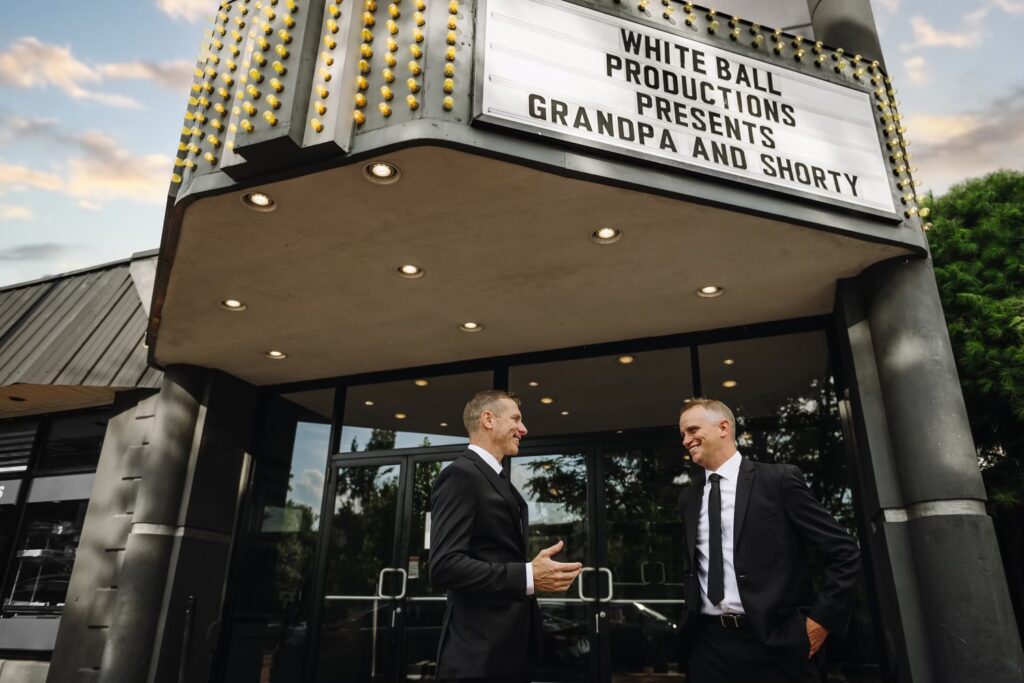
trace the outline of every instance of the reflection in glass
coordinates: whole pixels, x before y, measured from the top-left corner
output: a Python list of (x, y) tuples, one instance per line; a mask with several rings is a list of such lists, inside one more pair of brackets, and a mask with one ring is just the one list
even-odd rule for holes
[(412, 505), (406, 560), (406, 567), (408, 574), (408, 597), (403, 633), (404, 672), (406, 680), (436, 680), (436, 658), (442, 621), (446, 606), (444, 592), (436, 589), (429, 579), (430, 511), (430, 497), (436, 477), (451, 460), (428, 462), (417, 462), (413, 464), (413, 482)]
[[(827, 340), (824, 331), (735, 341), (700, 348), (701, 372), (706, 394), (726, 402), (736, 413), (739, 450), (746, 456), (758, 461), (794, 464), (800, 468), (813, 494), (837, 520), (856, 538), (858, 534), (852, 495), (853, 475), (847, 466), (837, 399), (830, 364)], [(868, 593), (862, 576), (858, 586), (853, 618), (845, 638), (829, 643), (830, 681), (880, 681), (876, 636), (868, 601)], [(812, 579), (819, 584), (822, 571), (820, 559), (811, 553)]]
[(679, 494), (691, 481), (679, 446), (667, 446), (660, 448), (627, 448), (611, 450), (603, 454), (607, 567), (612, 571), (614, 603), (607, 605), (607, 626), (609, 630), (609, 661), (614, 681), (654, 673), (663, 681), (682, 681), (677, 645), (678, 625), (684, 602), (685, 565), (678, 502)]
[(483, 372), (433, 377), (427, 377), (368, 385), (353, 386), (348, 389), (345, 403), (344, 424), (341, 435), (341, 452), (353, 452), (410, 448), (468, 443), (462, 420), (463, 409), (468, 400), (479, 391), (491, 388), (493, 381), (492, 372)]
[(107, 409), (51, 417), (36, 471), (48, 471), (70, 469), (94, 470), (97, 466), (106, 430), (109, 412)]
[(333, 389), (268, 397), (255, 457), (250, 509), (238, 550), (236, 606), (231, 630), (227, 668), (233, 680), (246, 681), (263, 676), (280, 683), (301, 681), (311, 594), (314, 577), (314, 559), (328, 453)]
[(531, 436), (674, 426), (676, 411), (682, 400), (692, 394), (691, 363), (688, 347), (510, 367), (510, 390), (522, 397), (524, 404), (524, 420)]
[[(589, 558), (587, 461), (582, 453), (518, 456), (511, 459), (511, 480), (526, 501), (529, 509), (529, 520), (527, 557), (531, 559), (541, 550), (560, 540), (565, 542), (564, 549), (554, 558), (561, 561), (578, 561), (586, 564)], [(578, 586), (574, 583), (566, 593), (539, 593), (544, 639), (544, 649), (535, 671), (536, 679), (548, 681), (584, 681), (590, 674), (594, 642), (589, 631), (590, 619), (588, 608), (578, 602), (567, 602), (578, 598)]]
[(59, 613), (64, 604), (80, 538), (88, 500), (31, 503), (27, 505), (21, 533), (15, 547), (14, 562), (8, 574), (8, 583), (3, 592), (3, 615)]
[(375, 599), (380, 581), (386, 594), (400, 593), (400, 584), (381, 581), (381, 571), (392, 566), (395, 544), (395, 531), (400, 473), (399, 465), (353, 466), (338, 468), (338, 481), (327, 558), (326, 594), (321, 626), (317, 681), (354, 683), (382, 680), (393, 663), (389, 655), (393, 604), (388, 599)]

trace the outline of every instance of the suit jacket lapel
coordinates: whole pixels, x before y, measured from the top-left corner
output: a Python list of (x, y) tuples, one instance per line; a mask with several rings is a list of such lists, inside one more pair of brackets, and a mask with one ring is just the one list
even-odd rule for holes
[(741, 462), (737, 484), (734, 518), (734, 545), (733, 552), (736, 553), (738, 548), (755, 474), (755, 468), (753, 462), (744, 457)]
[(508, 481), (502, 479), (491, 467), (488, 463), (484, 462), (480, 456), (471, 450), (467, 450), (465, 454), (470, 459), (491, 485), (505, 500), (514, 519), (518, 521), (523, 532), (524, 546), (525, 551), (525, 524), (518, 501)]

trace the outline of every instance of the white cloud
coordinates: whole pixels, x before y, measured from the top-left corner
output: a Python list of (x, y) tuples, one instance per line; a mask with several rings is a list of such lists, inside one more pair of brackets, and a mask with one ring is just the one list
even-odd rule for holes
[[(166, 199), (173, 159), (169, 156), (157, 154), (136, 154), (122, 148), (118, 140), (100, 131), (69, 132), (58, 123), (48, 119), (11, 118), (7, 121), (9, 128), (24, 137), (33, 137), (57, 144), (69, 155), (54, 172), (43, 172), (20, 165), (0, 163), (0, 188), (15, 190), (35, 189), (60, 193), (75, 199), (80, 208), (93, 211), (101, 209), (104, 202), (121, 199), (150, 204), (162, 204)], [(6, 139), (11, 135), (2, 135), (0, 139)]]
[(94, 212), (102, 210), (103, 208), (102, 204), (83, 199), (84, 200), (79, 200), (76, 204), (77, 207), (87, 211), (91, 211)]
[(22, 220), (26, 221), (34, 219), (33, 211), (27, 207), (0, 203), (0, 220)]
[(59, 175), (33, 170), (25, 166), (0, 162), (0, 193), (7, 190), (20, 191), (31, 189), (58, 191), (63, 187), (63, 180)]
[(907, 116), (908, 137), (912, 141), (913, 163), (921, 168), (918, 175), (923, 181), (925, 188), (942, 194), (952, 185), (968, 178), (981, 176), (1002, 168), (1021, 169), (1024, 156), (1024, 87), (1019, 87), (1010, 94), (982, 104), (976, 111), (946, 116)]
[(150, 81), (175, 92), (186, 93), (193, 76), (194, 63), (187, 60), (175, 60), (169, 62), (159, 63), (148, 61), (140, 61), (100, 65), (98, 69), (104, 78), (113, 79), (129, 79)]
[(930, 82), (930, 75), (926, 70), (926, 62), (925, 57), (917, 56), (912, 58), (905, 60), (903, 65), (908, 81), (913, 84), (920, 85)]
[(908, 50), (922, 47), (947, 47), (957, 49), (975, 48), (982, 43), (984, 36), (984, 20), (990, 10), (987, 6), (966, 15), (963, 22), (964, 30), (960, 32), (952, 32), (942, 31), (933, 26), (928, 20), (919, 15), (911, 17), (910, 22), (915, 41), (900, 47), (904, 50)]
[(144, 107), (137, 99), (123, 95), (100, 91), (95, 87), (112, 80), (143, 80), (179, 92), (185, 92), (191, 77), (192, 65), (186, 60), (178, 60), (162, 63), (143, 61), (89, 65), (74, 56), (70, 47), (45, 43), (32, 36), (18, 38), (6, 51), (0, 51), (0, 84), (22, 89), (56, 87), (75, 100), (94, 102), (117, 108), (139, 109)]
[(195, 22), (210, 17), (217, 7), (217, 3), (206, 0), (156, 0), (157, 8), (173, 19), (189, 22)]
[(1005, 12), (1013, 14), (1024, 13), (1024, 2), (1016, 0), (990, 0), (990, 4)]

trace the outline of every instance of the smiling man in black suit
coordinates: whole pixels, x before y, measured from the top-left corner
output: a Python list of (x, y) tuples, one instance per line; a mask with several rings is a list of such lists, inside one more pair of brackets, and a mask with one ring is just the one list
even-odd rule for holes
[(527, 561), (528, 510), (525, 501), (508, 479), (501, 463), (505, 456), (517, 454), (526, 430), (518, 397), (507, 392), (493, 390), (478, 392), (466, 405), (463, 417), (470, 440), (469, 449), (441, 471), (432, 492), (430, 580), (436, 587), (447, 590), (447, 606), (442, 626), (437, 661), (438, 679), (465, 682), (522, 683), (529, 681), (532, 664), (539, 652), (542, 640), (541, 617), (534, 592), (559, 592), (567, 590), (582, 568), (579, 563), (559, 563), (551, 557), (562, 549), (562, 541), (540, 552), (532, 562)]
[[(690, 569), (686, 582), (686, 612), (684, 616), (684, 646), (688, 651), (688, 683), (784, 683), (822, 680), (821, 647), (829, 633), (844, 630), (849, 618), (859, 564), (859, 551), (855, 542), (811, 494), (798, 468), (791, 465), (756, 463), (740, 455), (735, 444), (735, 419), (730, 409), (717, 400), (691, 399), (681, 409), (679, 424), (683, 445), (703, 475), (680, 494), (685, 547)], [(807, 547), (816, 547), (824, 567), (823, 585), (816, 593), (811, 586)]]

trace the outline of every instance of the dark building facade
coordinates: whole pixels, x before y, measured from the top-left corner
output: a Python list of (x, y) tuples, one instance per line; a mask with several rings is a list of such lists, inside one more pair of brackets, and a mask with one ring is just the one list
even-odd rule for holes
[(712, 395), (736, 409), (740, 450), (754, 459), (798, 464), (818, 497), (857, 538), (865, 560), (849, 632), (828, 642), (832, 681), (1016, 681), (1024, 674), (1022, 653), (924, 237), (906, 136), (867, 2), (739, 2), (718, 11), (689, 3), (588, 0), (371, 1), (239, 0), (221, 3), (195, 70), (158, 254), (0, 292), (1, 479), (5, 568), (0, 681), (219, 681), (258, 682), (431, 680), (444, 602), (430, 584), (430, 487), (439, 470), (462, 450), (461, 406), (478, 389), (506, 388), (522, 396), (529, 437), (505, 466), (530, 506), (531, 551), (560, 538), (586, 570), (569, 593), (541, 596), (545, 641), (537, 681), (684, 681), (677, 636), (684, 569), (675, 501), (692, 476), (674, 422), (685, 397)]

